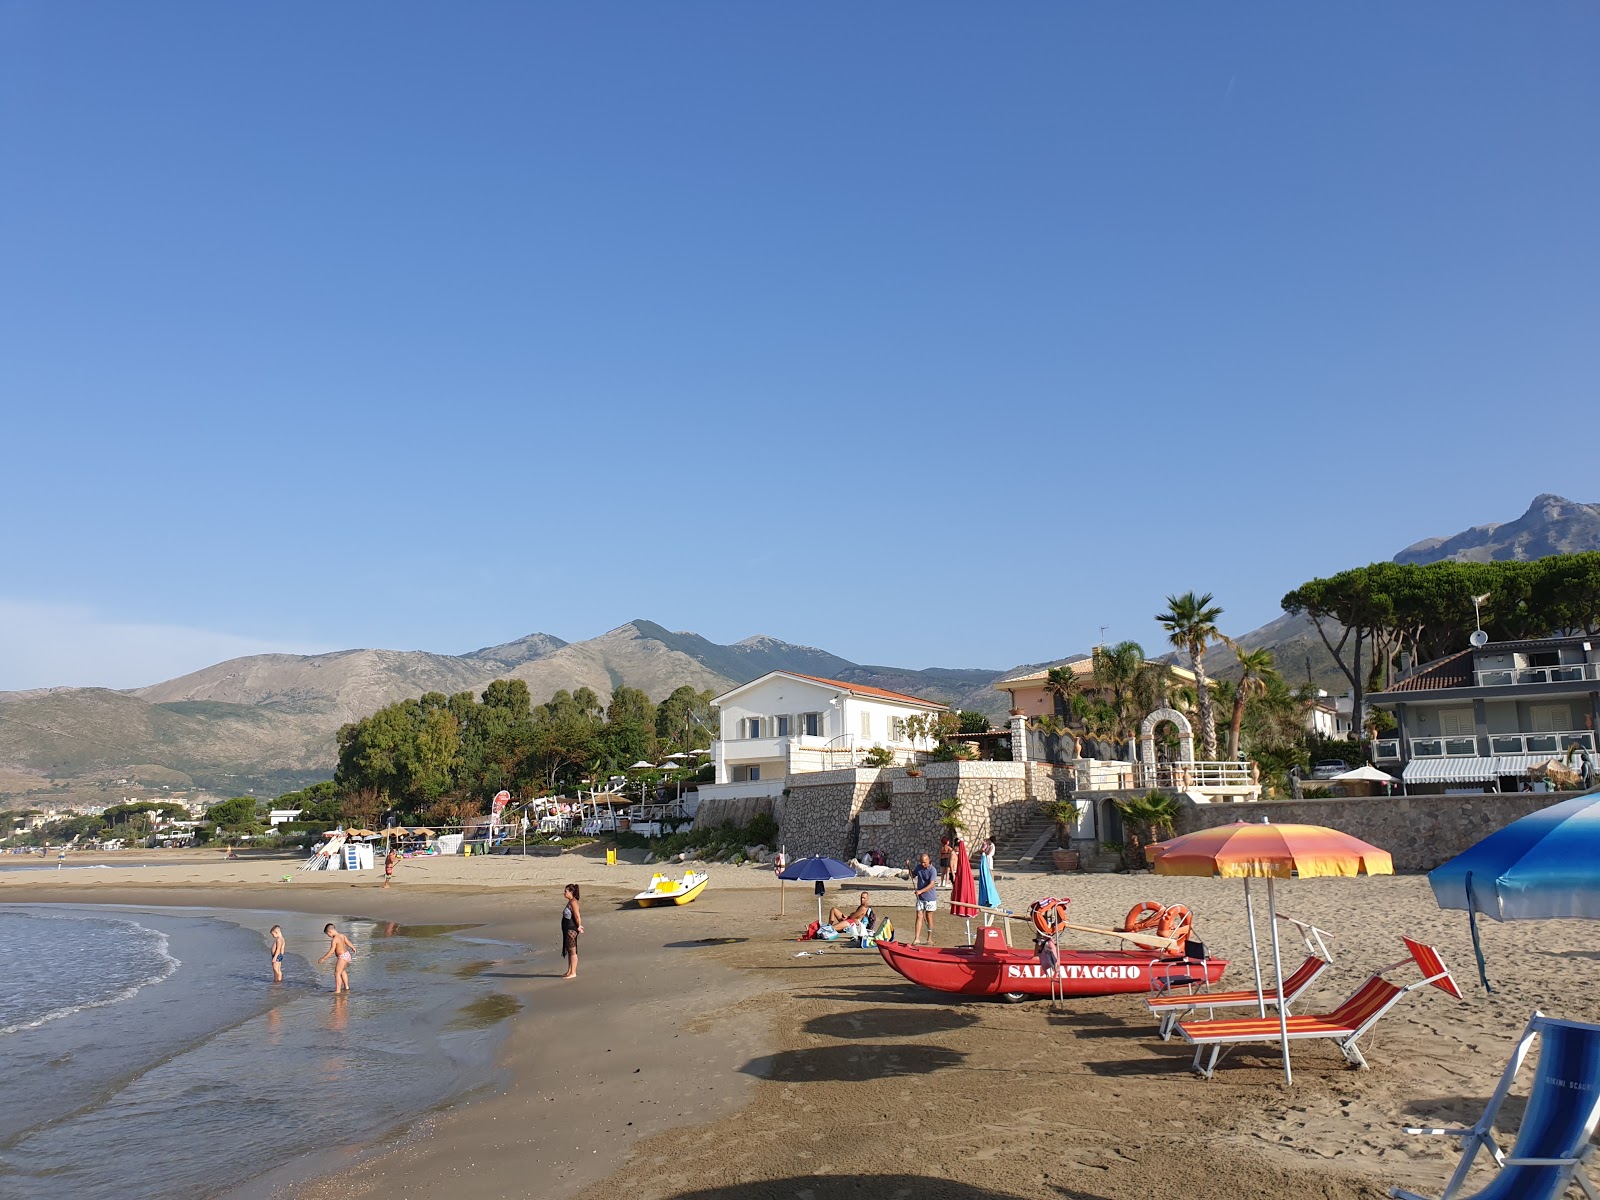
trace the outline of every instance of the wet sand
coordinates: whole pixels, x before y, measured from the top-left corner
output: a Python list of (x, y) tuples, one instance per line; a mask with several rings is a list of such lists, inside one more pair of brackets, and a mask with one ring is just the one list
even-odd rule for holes
[[(1295, 1087), (1286, 1089), (1272, 1048), (1234, 1050), (1208, 1083), (1187, 1073), (1192, 1050), (1159, 1040), (1137, 996), (1011, 1005), (921, 991), (890, 971), (872, 952), (790, 941), (816, 912), (810, 888), (789, 886), (781, 918), (777, 886), (764, 868), (711, 866), (713, 885), (693, 906), (640, 911), (625, 904), (653, 869), (583, 858), (407, 861), (389, 892), (378, 876), (298, 875), (276, 861), (223, 862), (219, 855), (161, 866), (76, 873), (0, 873), (0, 898), (210, 905), (343, 912), (414, 922), (484, 922), (483, 935), (533, 944), (533, 956), (486, 967), (524, 1007), (512, 1021), (501, 1082), (429, 1118), (384, 1148), (343, 1148), (321, 1164), (339, 1176), (284, 1190), (296, 1196), (438, 1195), (721, 1200), (736, 1197), (1064, 1197), (1105, 1200), (1175, 1194), (1212, 1200), (1299, 1195), (1332, 1199), (1383, 1196), (1393, 1182), (1436, 1194), (1455, 1159), (1442, 1139), (1407, 1138), (1403, 1123), (1460, 1124), (1476, 1118), (1531, 1010), (1594, 1021), (1595, 925), (1575, 920), (1484, 925), (1493, 996), (1478, 986), (1464, 914), (1438, 911), (1422, 877), (1294, 881), (1279, 887), (1279, 910), (1327, 928), (1337, 963), (1297, 1011), (1330, 1009), (1375, 968), (1403, 957), (1402, 932), (1437, 945), (1463, 987), (1465, 1002), (1426, 987), (1405, 998), (1362, 1042), (1372, 1070), (1350, 1070), (1330, 1045), (1297, 1043)], [(1238, 988), (1251, 978), (1240, 884), (1143, 875), (1001, 878), (1001, 894), (1017, 908), (1043, 892), (1071, 895), (1074, 921), (1111, 924), (1143, 897), (1189, 904), (1212, 951), (1233, 959), (1227, 981)], [(579, 980), (563, 982), (556, 933), (561, 882), (584, 882), (586, 932)], [(865, 887), (909, 929), (909, 892), (903, 883), (830, 885), (829, 905)], [(954, 945), (963, 925), (940, 909), (937, 941)], [(1286, 970), (1303, 950), (1285, 942)]]

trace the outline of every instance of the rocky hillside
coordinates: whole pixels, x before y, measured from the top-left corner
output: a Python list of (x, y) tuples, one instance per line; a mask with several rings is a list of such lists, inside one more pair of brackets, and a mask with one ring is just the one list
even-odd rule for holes
[(1005, 699), (990, 686), (999, 673), (991, 670), (914, 670), (857, 664), (822, 650), (759, 635), (728, 646), (640, 619), (589, 640), (570, 644), (544, 633), (457, 656), (411, 651), (361, 649), (318, 655), (261, 655), (235, 659), (127, 693), (100, 689), (50, 689), (0, 694), (0, 808), (12, 803), (4, 798), (58, 791), (64, 781), (104, 790), (120, 779), (155, 785), (202, 787), (215, 792), (272, 794), (326, 776), (333, 766), (336, 728), (390, 703), (429, 691), (481, 691), (493, 678), (523, 678), (536, 700), (586, 686), (607, 698), (618, 685), (637, 687), (658, 700), (682, 684), (721, 691), (776, 668), (893, 689), (1000, 716)]
[[(1600, 550), (1600, 505), (1579, 503), (1549, 493), (1537, 496), (1523, 515), (1511, 522), (1478, 526), (1448, 537), (1424, 539), (1398, 552), (1392, 560), (1398, 563), (1423, 565), (1444, 560), (1473, 561), (1530, 560), (1550, 555)], [(1348, 690), (1348, 683), (1324, 645), (1314, 625), (1307, 617), (1286, 615), (1236, 639), (1248, 648), (1271, 648), (1280, 671), (1291, 684), (1298, 685), (1308, 679), (1335, 695)], [(1219, 678), (1233, 678), (1225, 663), (1233, 656), (1217, 654)], [(1301, 581), (1286, 582), (1285, 590)]]
[(1600, 550), (1600, 504), (1581, 504), (1553, 494), (1539, 494), (1522, 516), (1508, 523), (1477, 526), (1447, 538), (1424, 539), (1393, 556), (1396, 563), (1423, 564), (1450, 559), (1467, 562), (1525, 561), (1558, 554)]

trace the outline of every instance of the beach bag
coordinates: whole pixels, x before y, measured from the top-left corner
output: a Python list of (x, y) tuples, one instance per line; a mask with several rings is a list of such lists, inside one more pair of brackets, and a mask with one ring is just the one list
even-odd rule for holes
[(809, 925), (799, 940), (811, 940), (818, 937), (819, 923), (813, 920)]

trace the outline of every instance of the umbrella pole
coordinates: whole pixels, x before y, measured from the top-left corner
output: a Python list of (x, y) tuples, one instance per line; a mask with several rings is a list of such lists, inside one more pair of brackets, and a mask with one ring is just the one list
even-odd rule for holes
[(1253, 961), (1258, 999), (1258, 1016), (1265, 1018), (1265, 999), (1264, 986), (1262, 978), (1256, 926), (1253, 907), (1253, 899), (1250, 888), (1250, 878), (1245, 876), (1245, 894)]
[[(1292, 1085), (1292, 1075), (1287, 1034), (1287, 1014), (1283, 994), (1283, 976), (1277, 922), (1273, 919), (1272, 927), (1273, 952), (1283, 1065), (1286, 1083)], [(1267, 880), (1269, 911), (1275, 913), (1273, 876), (1268, 875)]]
[(780, 916), (783, 916), (785, 912), (785, 891), (784, 893), (785, 882), (780, 875)]

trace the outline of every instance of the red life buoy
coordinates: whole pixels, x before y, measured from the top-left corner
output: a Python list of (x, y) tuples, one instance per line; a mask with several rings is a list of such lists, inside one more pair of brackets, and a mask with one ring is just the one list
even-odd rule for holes
[(1161, 904), (1150, 900), (1144, 900), (1135, 905), (1129, 912), (1123, 926), (1123, 932), (1143, 932), (1157, 927), (1165, 910)]
[(1031, 917), (1034, 927), (1041, 933), (1053, 938), (1067, 927), (1067, 913), (1066, 902), (1051, 899), (1039, 901), (1032, 906)]

